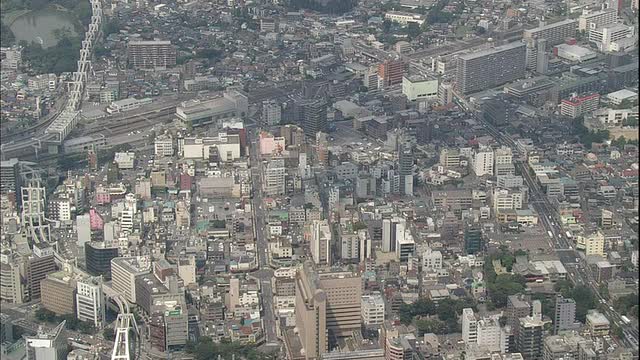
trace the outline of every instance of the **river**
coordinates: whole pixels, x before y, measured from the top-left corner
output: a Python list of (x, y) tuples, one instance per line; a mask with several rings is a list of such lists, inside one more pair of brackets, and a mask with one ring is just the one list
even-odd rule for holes
[(55, 30), (59, 29), (61, 30), (66, 29), (72, 35), (78, 35), (74, 27), (76, 20), (70, 13), (50, 8), (41, 10), (33, 11), (20, 16), (11, 23), (10, 28), (14, 34), (17, 42), (24, 40), (28, 42), (33, 42), (40, 43), (44, 49), (56, 45), (58, 41), (55, 35)]

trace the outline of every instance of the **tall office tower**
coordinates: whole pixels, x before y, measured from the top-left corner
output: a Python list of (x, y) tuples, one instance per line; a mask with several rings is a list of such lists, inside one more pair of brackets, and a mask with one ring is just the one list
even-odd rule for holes
[(383, 219), (382, 224), (382, 252), (395, 252), (398, 244), (398, 239), (404, 236), (406, 225), (406, 219), (395, 216), (390, 219)]
[(64, 315), (71, 315), (75, 313), (75, 280), (73, 279), (71, 274), (65, 271), (59, 271), (50, 274), (40, 282), (41, 299), (41, 303), (43, 307), (59, 316)]
[(317, 272), (312, 262), (306, 261), (296, 274), (295, 280), (296, 290), (296, 298), (295, 309), (297, 330), (304, 352), (305, 359), (319, 359), (328, 349), (328, 336), (340, 337), (348, 336), (361, 327), (361, 293), (362, 286), (361, 277), (350, 272)]
[(557, 294), (555, 302), (554, 327), (554, 334), (558, 334), (559, 331), (570, 329), (574, 326), (575, 320), (576, 302), (572, 299), (566, 299), (561, 295)]
[(63, 321), (50, 332), (46, 332), (41, 328), (39, 329), (37, 334), (33, 336), (26, 336), (26, 347), (25, 345), (26, 355), (28, 360), (65, 360), (67, 357), (67, 341), (64, 329), (66, 321)]
[(49, 246), (41, 244), (34, 244), (33, 249), (33, 254), (28, 258), (26, 263), (27, 283), (27, 287), (30, 300), (33, 301), (41, 297), (41, 281), (47, 277), (47, 275), (56, 271), (56, 266), (54, 258), (54, 250)]
[(409, 145), (405, 144), (399, 146), (398, 151), (399, 162), (398, 167), (400, 178), (400, 190), (403, 195), (413, 196), (413, 166), (414, 158), (413, 151)]
[(263, 190), (266, 196), (285, 195), (285, 163), (283, 158), (278, 157), (268, 160), (264, 166), (263, 175)]
[(327, 328), (326, 324), (327, 318), (326, 314), (327, 308), (327, 295), (321, 287), (317, 278), (313, 278), (315, 271), (312, 264), (306, 261), (302, 268), (296, 272), (295, 279), (295, 292), (296, 296), (295, 305), (296, 330), (299, 337), (301, 345), (304, 350), (304, 359), (319, 359), (324, 353), (328, 352), (328, 347)]
[(22, 304), (26, 297), (26, 288), (20, 270), (22, 266), (19, 255), (11, 252), (0, 257), (0, 301), (9, 303)]
[(464, 308), (462, 315), (462, 339), (467, 346), (471, 344), (476, 344), (478, 339), (477, 326), (477, 321), (474, 312), (471, 308)]
[(406, 66), (404, 62), (399, 60), (393, 61), (388, 60), (378, 65), (378, 78), (382, 80), (383, 87), (394, 86), (392, 85), (401, 84), (403, 80), (404, 71)]
[(546, 44), (547, 40), (542, 38), (537, 40), (537, 51), (536, 68), (536, 72), (542, 75), (546, 74), (548, 70), (549, 56), (547, 52)]
[(108, 246), (104, 243), (100, 242), (87, 242), (85, 245), (85, 259), (86, 269), (88, 273), (94, 276), (103, 276), (105, 280), (111, 280), (111, 260), (119, 256), (119, 248), (116, 246)]
[(135, 68), (166, 68), (176, 66), (176, 47), (172, 45), (170, 41), (152, 40), (154, 41), (129, 41), (128, 46), (128, 62)]
[(93, 323), (96, 329), (100, 329), (104, 323), (105, 319), (105, 298), (102, 289), (102, 279), (99, 275), (98, 277), (88, 277), (78, 280), (77, 285), (76, 302), (77, 318), (82, 321), (87, 321)]
[(501, 328), (499, 322), (496, 318), (485, 318), (477, 321), (477, 343), (480, 348), (488, 350), (492, 352), (498, 352), (501, 350), (502, 336)]
[(521, 295), (512, 295), (507, 297), (507, 306), (505, 315), (506, 315), (508, 321), (508, 325), (510, 325), (512, 330), (517, 333), (519, 326), (519, 319), (531, 315), (531, 304)]
[(33, 243), (49, 243), (50, 235), (50, 225), (45, 221), (46, 197), (46, 190), (41, 185), (39, 180), (34, 179), (29, 181), (26, 185), (21, 188), (22, 210), (21, 217), (22, 225), (28, 239)]
[(543, 351), (544, 322), (540, 319), (528, 316), (519, 319), (519, 329), (517, 335), (516, 335), (517, 349), (522, 355), (524, 359), (542, 359)]
[(272, 126), (280, 124), (282, 115), (282, 111), (281, 104), (275, 100), (267, 100), (262, 102), (262, 114), (261, 118), (263, 126)]
[(527, 70), (535, 70), (537, 65), (537, 43), (536, 39), (527, 39), (524, 41), (526, 46), (525, 51), (525, 61)]
[(526, 62), (525, 63), (526, 49), (524, 43), (515, 42), (509, 44), (460, 56), (457, 64), (456, 75), (457, 89), (464, 94), (481, 91), (490, 88), (524, 77)]
[(314, 99), (298, 99), (295, 104), (295, 107), (297, 111), (299, 121), (306, 136), (315, 137), (317, 132), (326, 132), (327, 124), (327, 106), (326, 101), (322, 98), (318, 98)]
[(476, 223), (467, 223), (465, 227), (464, 234), (464, 240), (465, 252), (468, 254), (475, 254), (484, 250), (484, 242), (480, 226)]
[(523, 37), (525, 41), (529, 39), (547, 39), (547, 46), (554, 46), (564, 42), (568, 38), (575, 37), (579, 23), (573, 19), (569, 19), (546, 25), (542, 23), (539, 27), (532, 29), (524, 30)]
[(16, 197), (16, 201), (19, 201), (20, 189), (21, 185), (21, 181), (19, 165), (19, 160), (16, 158), (4, 161), (0, 161), (0, 194), (6, 194), (13, 193)]
[(486, 175), (492, 176), (494, 173), (494, 153), (493, 149), (488, 147), (481, 149), (474, 155), (473, 162), (473, 166), (476, 176), (480, 177)]
[(311, 245), (311, 252), (314, 263), (320, 265), (331, 265), (331, 257), (332, 235), (331, 228), (327, 220), (315, 220), (312, 224)]

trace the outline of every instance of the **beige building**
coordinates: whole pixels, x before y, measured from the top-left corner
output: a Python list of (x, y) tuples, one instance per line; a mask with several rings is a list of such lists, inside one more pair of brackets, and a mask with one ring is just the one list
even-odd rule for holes
[(55, 313), (57, 315), (75, 314), (75, 298), (76, 282), (72, 278), (71, 274), (63, 271), (59, 271), (48, 275), (45, 279), (41, 280), (40, 286), (41, 294), (41, 301), (44, 308)]
[(351, 272), (318, 272), (311, 261), (307, 261), (296, 275), (296, 327), (306, 359), (318, 359), (323, 354), (327, 352), (329, 334), (340, 337), (349, 335), (355, 330), (359, 329), (361, 325), (361, 302), (362, 286), (361, 277)]

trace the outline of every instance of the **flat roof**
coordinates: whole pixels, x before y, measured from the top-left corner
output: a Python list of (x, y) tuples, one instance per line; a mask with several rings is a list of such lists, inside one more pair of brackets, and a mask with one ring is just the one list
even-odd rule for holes
[(459, 56), (459, 59), (466, 60), (470, 60), (492, 54), (510, 50), (520, 47), (526, 47), (525, 43), (519, 42), (515, 42), (489, 49), (487, 49), (472, 53)]

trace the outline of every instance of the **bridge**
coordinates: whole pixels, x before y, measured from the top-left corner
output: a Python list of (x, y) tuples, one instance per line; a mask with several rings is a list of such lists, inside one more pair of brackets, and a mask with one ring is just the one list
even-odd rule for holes
[(87, 77), (87, 73), (91, 66), (91, 56), (94, 48), (94, 44), (97, 40), (100, 34), (103, 17), (101, 0), (89, 0), (91, 4), (92, 10), (91, 22), (88, 27), (80, 51), (80, 57), (77, 63), (77, 70), (73, 74), (73, 78), (70, 84), (70, 88), (64, 105), (61, 112), (55, 116), (43, 133), (37, 135), (30, 139), (11, 144), (4, 144), (0, 147), (3, 157), (7, 157), (7, 153), (14, 154), (30, 153), (35, 150), (36, 157), (43, 146), (53, 145), (53, 152), (57, 151), (57, 147), (61, 144), (77, 124), (80, 114), (79, 108), (83, 98)]

